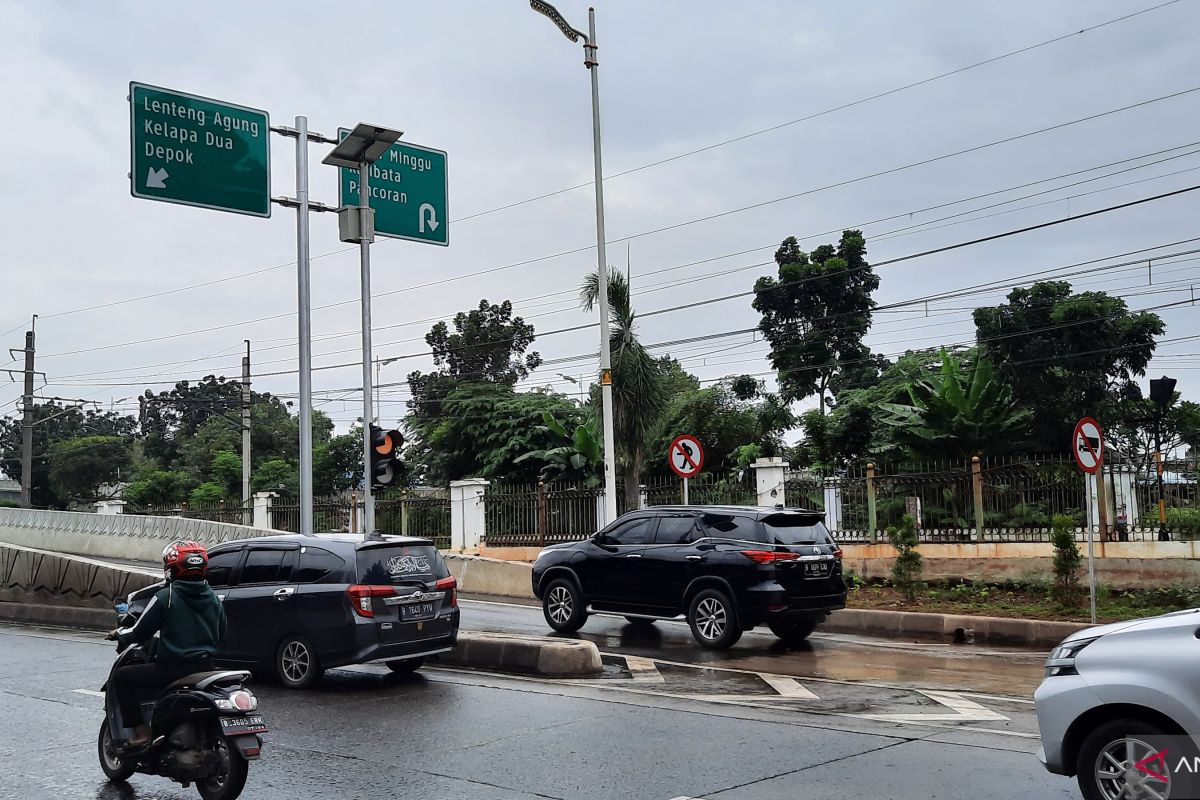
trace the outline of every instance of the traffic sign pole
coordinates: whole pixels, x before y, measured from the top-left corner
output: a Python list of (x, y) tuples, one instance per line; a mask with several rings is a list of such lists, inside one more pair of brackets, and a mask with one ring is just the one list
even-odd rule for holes
[(689, 505), (689, 479), (685, 477), (682, 480), (682, 499), (683, 505)]
[(296, 139), (296, 186), (298, 313), (299, 371), (299, 451), (300, 515), (299, 534), (313, 535), (313, 463), (312, 440), (311, 321), (308, 144), (307, 117), (298, 115), (295, 119)]
[(373, 389), (371, 369), (372, 359), (370, 252), (371, 226), (371, 217), (369, 209), (369, 178), (370, 162), (363, 161), (359, 168), (359, 206), (362, 336), (363, 362), (363, 430), (364, 452), (364, 498), (363, 532), (369, 536), (375, 529), (375, 509), (370, 471), (372, 446), (371, 425), (373, 398)]

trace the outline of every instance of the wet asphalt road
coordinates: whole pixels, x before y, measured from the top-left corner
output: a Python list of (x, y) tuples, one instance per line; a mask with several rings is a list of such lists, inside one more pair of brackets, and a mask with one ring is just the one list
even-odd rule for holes
[[(787, 675), (882, 683), (923, 688), (991, 693), (1030, 698), (1042, 678), (1046, 653), (1019, 649), (884, 639), (818, 632), (801, 646), (786, 647), (764, 627), (748, 631), (732, 649), (720, 652), (704, 651), (695, 642), (687, 625), (680, 621), (658, 622), (649, 630), (628, 624), (623, 617), (592, 615), (579, 633), (567, 638), (582, 638), (595, 642), (602, 652), (613, 652), (692, 664), (769, 672)], [(546, 636), (555, 635), (545, 622), (539, 606), (479, 599), (463, 601), (463, 629)]]
[[(1077, 798), (1073, 782), (1046, 774), (1033, 755), (1038, 743), (1028, 731), (1029, 709), (1015, 702), (974, 696), (983, 721), (910, 724), (886, 718), (900, 710), (897, 719), (943, 708), (922, 693), (901, 689), (860, 688), (850, 684), (798, 681), (791, 690), (773, 677), (776, 696), (770, 697), (749, 671), (732, 672), (609, 656), (605, 681), (541, 681), (428, 668), (416, 676), (402, 679), (374, 666), (332, 671), (317, 690), (297, 694), (266, 682), (255, 686), (271, 730), (262, 761), (253, 764), (245, 798), (418, 798), (478, 800), (527, 800), (531, 798), (665, 800), (696, 798), (728, 800), (890, 798), (899, 799)], [(96, 634), (0, 625), (0, 798), (72, 800), (181, 800), (199, 795), (158, 778), (137, 775), (127, 787), (105, 784), (94, 754), (103, 701), (92, 693), (105, 678), (114, 650)], [(863, 713), (810, 713), (818, 707), (868, 695), (875, 704)], [(739, 663), (768, 658), (776, 676), (789, 655), (744, 655)], [(808, 688), (830, 700), (806, 698)]]

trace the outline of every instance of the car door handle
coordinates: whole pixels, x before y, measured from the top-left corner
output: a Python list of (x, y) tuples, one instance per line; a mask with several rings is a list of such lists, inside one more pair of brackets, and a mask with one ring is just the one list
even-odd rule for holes
[(625, 557), (628, 558), (632, 558), (639, 559), (643, 557), (641, 556), (643, 555), (634, 553), (635, 554), (626, 554)]
[(703, 557), (699, 555), (689, 555), (684, 558), (689, 561), (702, 561)]
[(273, 593), (273, 596), (278, 600), (284, 600), (290, 597), (295, 592), (294, 588), (288, 587), (286, 588), (282, 588)]

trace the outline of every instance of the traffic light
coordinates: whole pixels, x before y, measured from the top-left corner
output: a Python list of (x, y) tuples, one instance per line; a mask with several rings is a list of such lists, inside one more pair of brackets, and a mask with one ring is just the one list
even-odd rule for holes
[(385, 431), (372, 424), (371, 429), (372, 443), (370, 473), (371, 485), (373, 489), (385, 489), (399, 484), (404, 468), (401, 458), (401, 452), (404, 440), (402, 434), (395, 430)]

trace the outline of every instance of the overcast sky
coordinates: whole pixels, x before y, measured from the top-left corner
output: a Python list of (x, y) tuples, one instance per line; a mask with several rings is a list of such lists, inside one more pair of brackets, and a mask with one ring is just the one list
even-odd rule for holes
[[(1163, 0), (1094, 0), (1090, 2), (606, 2), (597, 9), (605, 169), (609, 176), (836, 107), (1064, 35), (1061, 41), (823, 116), (606, 181), (610, 262), (632, 271), (636, 309), (642, 312), (748, 290), (783, 237), (797, 235), (809, 250), (848, 226), (893, 217), (864, 227), (872, 263), (1196, 185), (1200, 173), (1200, 91), (928, 164), (648, 235), (638, 235), (1200, 87), (1200, 1), (1184, 0), (1076, 36), (1065, 35), (1152, 7)], [(6, 111), (0, 139), (0, 261), (5, 279), (0, 344), (19, 348), (30, 314), (38, 314), (38, 368), (49, 375), (45, 395), (88, 399), (136, 413), (135, 395), (212, 373), (236, 376), (244, 338), (253, 340), (255, 373), (256, 390), (296, 393), (295, 212), (278, 207), (264, 219), (136, 199), (129, 193), (129, 81), (144, 82), (267, 110), (276, 126), (303, 114), (319, 133), (365, 121), (402, 128), (408, 140), (449, 151), (451, 219), (458, 219), (589, 181), (592, 174), (590, 95), (581, 52), (524, 1), (305, 3), (0, 2), (0, 104)], [(589, 186), (451, 224), (450, 248), (381, 239), (372, 251), (376, 358), (421, 354), (431, 322), (479, 303), (508, 299), (541, 333), (588, 323), (575, 298), (582, 276), (595, 266), (594, 200)], [(1200, 191), (879, 269), (881, 304), (1106, 258), (1200, 236)], [(315, 365), (336, 365), (359, 360), (358, 250), (339, 241), (333, 214), (312, 215), (313, 305), (353, 301), (313, 313)], [(971, 340), (970, 307), (1001, 300), (998, 292), (878, 316), (869, 341), (879, 353)], [(1076, 286), (1126, 295), (1132, 309), (1181, 301), (1200, 280), (1200, 261), (1178, 257), (1144, 268), (1072, 278)], [(646, 318), (639, 333), (650, 344), (755, 327), (759, 318), (744, 298)], [(665, 349), (703, 380), (768, 370), (765, 345), (746, 334)], [(359, 415), (359, 366), (316, 371), (317, 404), (344, 428)], [(1199, 340), (1163, 343), (1150, 374), (1172, 373), (1192, 400), (1200, 394)], [(590, 330), (541, 337), (535, 347), (548, 360), (588, 355), (599, 337)], [(273, 195), (294, 194), (293, 141), (271, 136)], [(337, 203), (335, 170), (319, 163), (327, 147), (311, 146), (312, 199)], [(576, 391), (555, 373), (594, 375), (594, 357), (540, 369), (529, 383)], [(1196, 306), (1162, 309), (1169, 339), (1200, 335)], [(382, 381), (394, 383), (431, 361), (417, 356), (382, 366)], [(384, 392), (384, 422), (402, 417), (406, 388)], [(1070, 173), (1081, 174), (930, 211), (924, 209)], [(561, 0), (559, 7), (576, 27), (587, 27), (587, 5)], [(1200, 247), (1194, 241), (1132, 256), (1166, 255)], [(133, 298), (225, 278), (223, 282), (144, 300)], [(11, 414), (21, 386), (10, 383), (0, 399)]]

